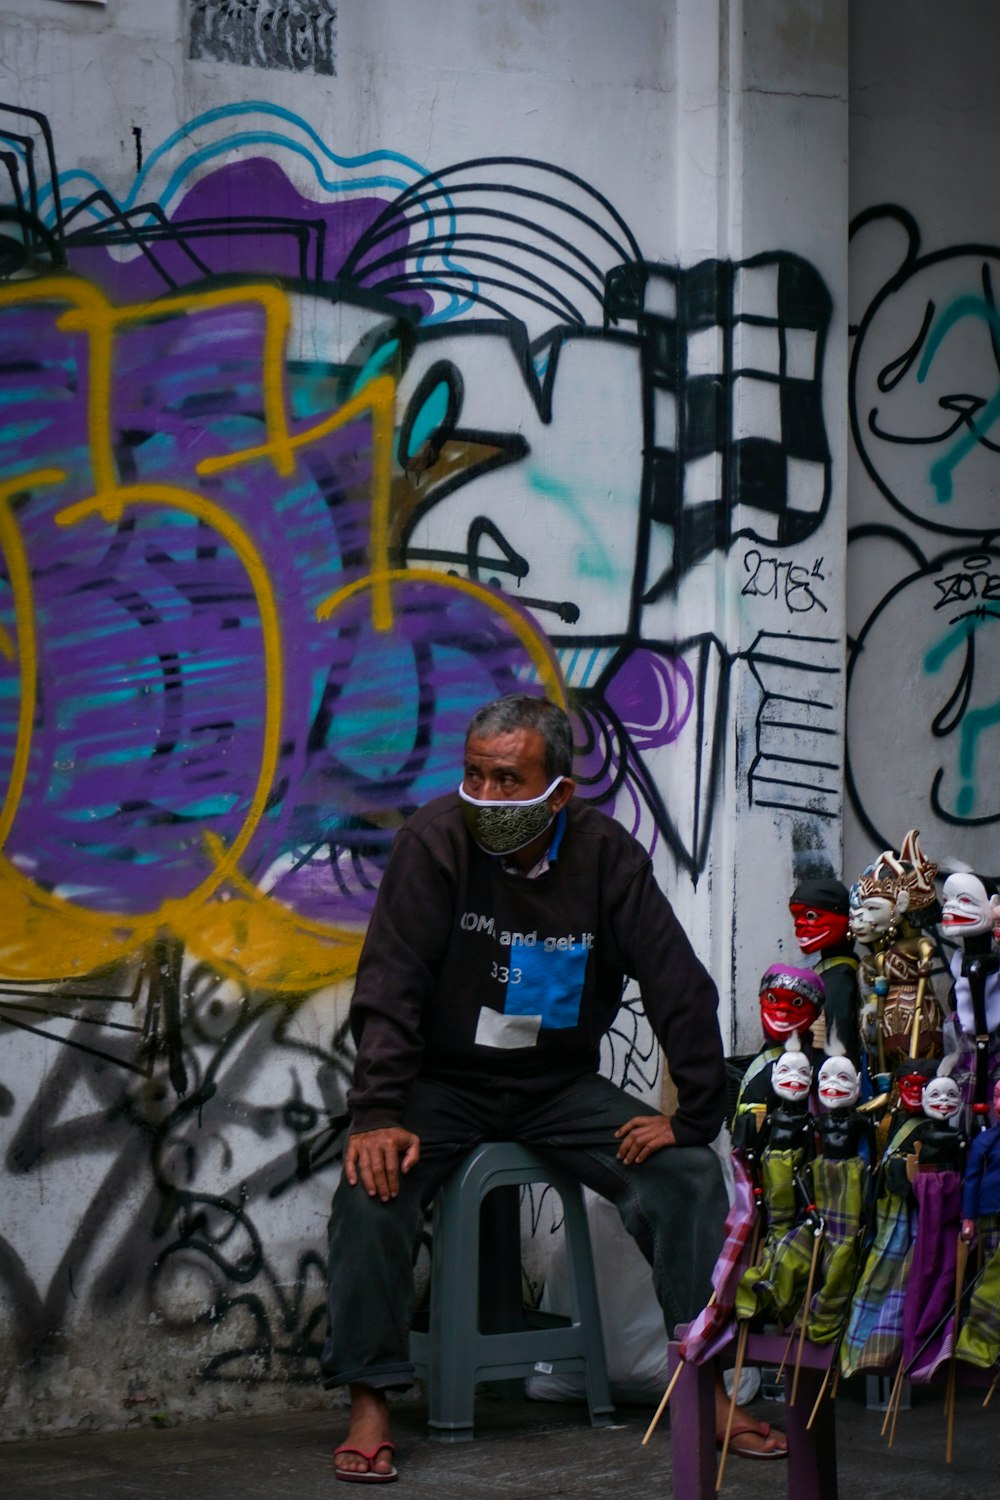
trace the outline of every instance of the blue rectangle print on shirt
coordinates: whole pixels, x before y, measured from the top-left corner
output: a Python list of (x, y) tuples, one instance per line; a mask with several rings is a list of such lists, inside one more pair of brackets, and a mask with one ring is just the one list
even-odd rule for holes
[(576, 1025), (579, 1018), (588, 952), (583, 945), (546, 951), (541, 944), (531, 947), (514, 944), (510, 951), (510, 970), (506, 989), (505, 1014), (541, 1016), (541, 1027), (548, 1029), (566, 1029)]

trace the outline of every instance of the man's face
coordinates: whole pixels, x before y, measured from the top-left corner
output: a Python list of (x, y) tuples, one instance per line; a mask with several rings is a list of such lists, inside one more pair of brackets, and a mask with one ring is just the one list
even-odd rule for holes
[(810, 953), (846, 940), (850, 918), (845, 914), (835, 913), (816, 906), (792, 901), (790, 911), (793, 918), (796, 939), (802, 953)]
[(461, 796), (466, 799), (462, 813), (473, 839), (489, 854), (509, 859), (526, 874), (544, 852), (551, 838), (550, 826), (555, 816), (571, 798), (575, 784), (568, 776), (549, 779), (545, 764), (545, 747), (542, 735), (534, 729), (517, 729), (492, 736), (470, 737), (466, 742)]
[[(482, 801), (527, 800), (543, 795), (551, 782), (545, 770), (545, 746), (541, 734), (532, 729), (517, 729), (482, 739), (470, 738), (465, 745), (463, 788), (469, 796)], [(564, 781), (551, 800), (555, 802), (566, 783)]]

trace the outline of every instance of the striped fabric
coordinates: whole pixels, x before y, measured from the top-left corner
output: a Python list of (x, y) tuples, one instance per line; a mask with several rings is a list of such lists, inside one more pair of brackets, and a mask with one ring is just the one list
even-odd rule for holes
[(788, 1294), (789, 1284), (794, 1278), (794, 1263), (797, 1258), (795, 1242), (800, 1226), (796, 1224), (799, 1208), (796, 1179), (804, 1163), (803, 1150), (768, 1150), (763, 1153), (761, 1161), (761, 1185), (768, 1223), (764, 1246), (757, 1264), (748, 1268), (741, 1278), (736, 1291), (735, 1311), (738, 1319), (748, 1319), (764, 1312), (774, 1313), (774, 1296), (781, 1258), (789, 1257), (789, 1271), (782, 1284), (783, 1296)]
[(821, 1345), (831, 1343), (839, 1336), (845, 1322), (860, 1255), (860, 1231), (868, 1183), (868, 1168), (860, 1156), (842, 1160), (818, 1157), (812, 1167), (814, 1200), (824, 1223), (824, 1241), (821, 1266), (821, 1279), (811, 1301), (807, 1323), (807, 1337), (811, 1342)]
[(682, 1360), (701, 1364), (725, 1346), (733, 1337), (733, 1307), (736, 1285), (748, 1262), (757, 1210), (755, 1206), (752, 1181), (742, 1156), (738, 1152), (733, 1154), (732, 1161), (735, 1189), (733, 1202), (726, 1219), (724, 1244), (711, 1275), (715, 1298), (693, 1321), (679, 1350)]
[(894, 1194), (884, 1187), (878, 1198), (876, 1235), (868, 1254), (851, 1308), (847, 1330), (841, 1348), (841, 1372), (847, 1377), (859, 1371), (885, 1368), (897, 1362), (901, 1353), (904, 1291), (912, 1255), (912, 1237), (908, 1196)]
[(987, 1257), (985, 1268), (972, 1297), (969, 1311), (959, 1336), (956, 1352), (958, 1358), (988, 1370), (1000, 1360), (1000, 1215), (988, 1215), (980, 1218), (976, 1223)]

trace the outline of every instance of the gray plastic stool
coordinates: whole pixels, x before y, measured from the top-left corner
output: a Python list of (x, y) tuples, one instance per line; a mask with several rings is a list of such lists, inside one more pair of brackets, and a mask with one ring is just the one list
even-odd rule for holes
[[(609, 1425), (612, 1413), (588, 1225), (580, 1185), (532, 1151), (512, 1143), (493, 1142), (475, 1148), (448, 1179), (437, 1196), (434, 1213), (430, 1305), (427, 1331), (415, 1328), (410, 1337), (411, 1358), (426, 1384), (430, 1435), (444, 1442), (468, 1441), (473, 1437), (475, 1387), (478, 1381), (503, 1381), (526, 1376), (540, 1363), (557, 1371), (584, 1370), (591, 1425)], [(563, 1204), (572, 1311), (567, 1318), (522, 1307), (519, 1187), (535, 1181), (552, 1184)]]

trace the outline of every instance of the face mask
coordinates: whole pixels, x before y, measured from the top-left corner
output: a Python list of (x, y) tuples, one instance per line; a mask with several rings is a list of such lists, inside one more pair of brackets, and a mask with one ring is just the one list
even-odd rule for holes
[(528, 845), (549, 827), (556, 815), (548, 805), (548, 800), (565, 778), (559, 775), (539, 797), (526, 800), (478, 800), (470, 796), (460, 784), (459, 790), (464, 820), (472, 837), (486, 853), (497, 856), (509, 855)]

